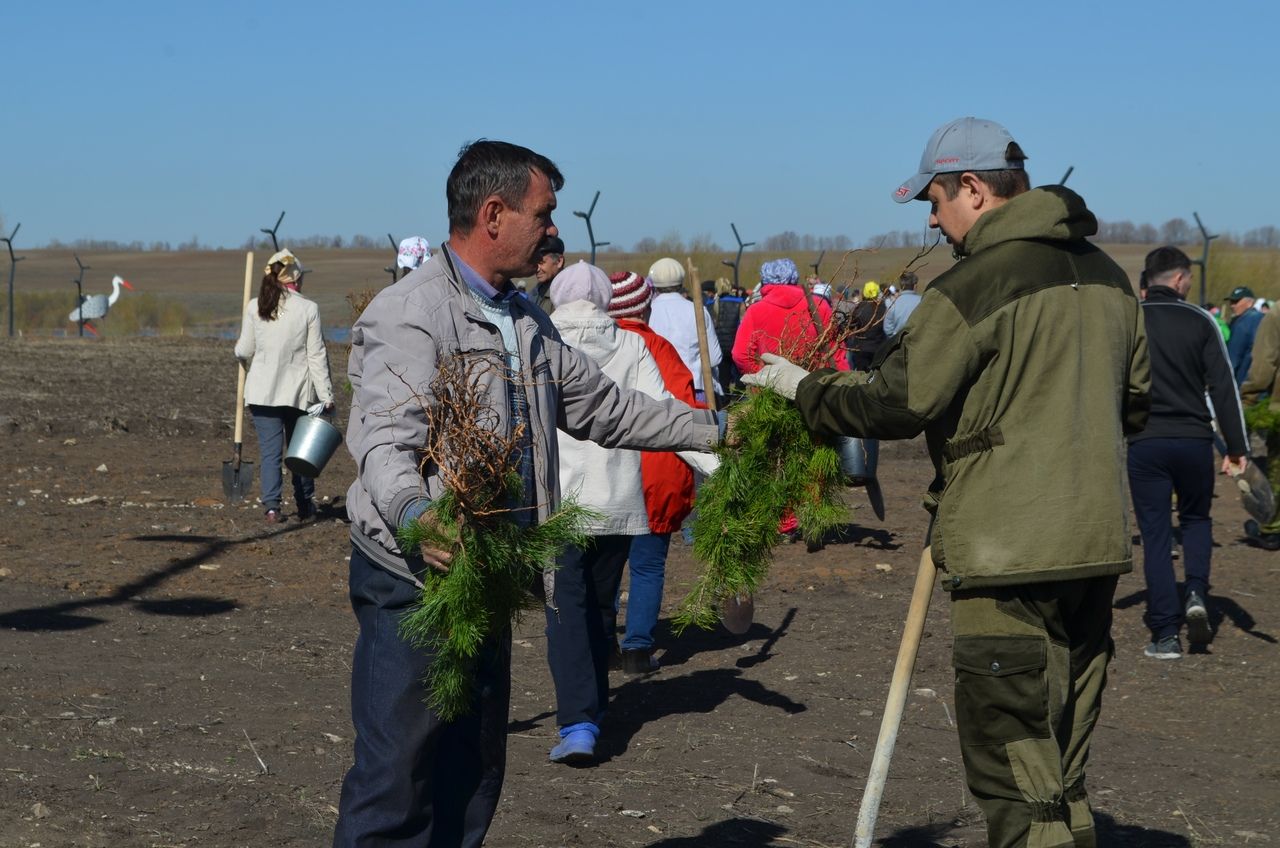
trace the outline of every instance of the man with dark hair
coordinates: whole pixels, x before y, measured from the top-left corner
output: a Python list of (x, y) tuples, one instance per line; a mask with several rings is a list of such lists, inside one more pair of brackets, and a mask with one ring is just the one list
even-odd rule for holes
[(719, 435), (711, 413), (619, 388), (590, 360), (563, 343), (547, 316), (518, 294), (510, 281), (534, 273), (544, 239), (558, 233), (551, 219), (563, 178), (552, 161), (521, 146), (480, 140), (464, 147), (447, 181), (451, 239), (421, 267), (375, 296), (353, 327), (348, 372), (354, 396), (346, 440), (358, 471), (347, 498), (351, 522), (350, 597), (360, 627), (352, 667), (352, 717), (356, 732), (355, 762), (344, 780), (334, 841), (339, 848), (480, 846), (493, 817), (503, 781), (510, 686), (510, 630), (504, 625), (483, 643), (476, 659), (472, 710), (458, 720), (444, 721), (426, 705), (423, 684), (433, 656), (399, 637), (399, 621), (418, 598), (426, 569), (448, 570), (451, 552), (432, 550), (406, 556), (397, 545), (396, 530), (421, 519), (443, 488), (435, 469), (419, 467), (419, 450), (428, 439), (426, 416), (415, 397), (428, 395), (440, 358), (466, 352), (488, 364), (479, 379), (492, 404), (477, 412), (477, 423), (517, 439), (523, 493), (516, 507), (532, 521), (544, 520), (559, 504), (556, 426), (578, 438), (626, 449), (709, 450)]
[(1238, 286), (1229, 293), (1226, 300), (1233, 316), (1228, 325), (1230, 333), (1227, 343), (1227, 347), (1236, 383), (1243, 384), (1249, 373), (1256, 335), (1264, 314), (1255, 308), (1256, 300), (1253, 292), (1248, 286)]
[[(1148, 253), (1143, 270), (1149, 289), (1142, 308), (1148, 339), (1152, 378), (1151, 413), (1145, 430), (1129, 435), (1128, 472), (1134, 508), (1142, 539), (1147, 605), (1144, 619), (1153, 637), (1143, 653), (1153, 659), (1170, 660), (1183, 656), (1178, 634), (1184, 620), (1191, 643), (1204, 645), (1212, 638), (1207, 607), (1212, 543), (1210, 513), (1215, 477), (1212, 421), (1215, 416), (1228, 448), (1226, 470), (1244, 471), (1248, 450), (1243, 414), (1226, 349), (1216, 322), (1207, 312), (1184, 301), (1192, 283), (1191, 261), (1182, 250), (1166, 245)], [(1186, 579), (1180, 601), (1171, 555), (1172, 535), (1170, 501), (1176, 493)], [(1212, 401), (1212, 412), (1205, 402), (1206, 391)]]
[(940, 127), (927, 145), (918, 173), (894, 192), (895, 201), (929, 200), (929, 225), (941, 230), (961, 260), (931, 284), (907, 325), (885, 345), (864, 382), (826, 369), (811, 374), (777, 358), (753, 380), (794, 396), (807, 425), (820, 435), (902, 439), (924, 432), (937, 473), (929, 498), (933, 505), (928, 544), (951, 600), (958, 733), (969, 787), (986, 815), (991, 848), (1096, 845), (1084, 771), (1111, 655), (1111, 605), (1118, 575), (1132, 569), (1124, 485), (1125, 433), (1142, 429), (1147, 414), (1150, 384), (1142, 313), (1122, 268), (1087, 240), (1098, 228), (1080, 196), (1058, 185), (1028, 191), (1022, 148), (996, 123), (964, 117)]
[(564, 268), (565, 260), (564, 256), (565, 246), (562, 240), (557, 236), (546, 236), (539, 250), (539, 257), (535, 275), (537, 283), (533, 300), (548, 315), (555, 309), (550, 297), (550, 285), (557, 274)]

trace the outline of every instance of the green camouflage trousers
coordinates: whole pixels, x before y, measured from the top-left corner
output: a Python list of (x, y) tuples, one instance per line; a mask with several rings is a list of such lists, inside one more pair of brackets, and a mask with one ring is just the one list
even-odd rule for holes
[(1280, 533), (1280, 432), (1269, 430), (1266, 434), (1267, 462), (1268, 478), (1275, 496), (1277, 505), (1277, 511), (1270, 522), (1260, 528), (1261, 532), (1269, 534)]
[(986, 816), (990, 848), (1078, 848), (1097, 845), (1085, 785), (1085, 769), (1092, 732), (1097, 721), (1113, 646), (1110, 635), (1116, 576), (1075, 580), (953, 592), (951, 608), (954, 637), (955, 696), (958, 728), (968, 786)]

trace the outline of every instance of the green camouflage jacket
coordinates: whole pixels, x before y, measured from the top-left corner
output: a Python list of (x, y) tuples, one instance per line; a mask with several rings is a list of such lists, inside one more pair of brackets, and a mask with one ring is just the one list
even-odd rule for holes
[(903, 329), (881, 352), (866, 384), (856, 384), (858, 376), (820, 370), (801, 381), (796, 400), (810, 427), (819, 433), (902, 440), (924, 432), (937, 474), (925, 503), (933, 514), (930, 536), (934, 561), (945, 570), (943, 585), (951, 589), (1071, 579), (1128, 572), (1132, 566), (1126, 490), (1125, 433), (1141, 430), (1148, 416), (1150, 381), (1145, 332), (1139, 304), (1121, 267), (1086, 240), (1098, 227), (1081, 198), (1066, 188), (1050, 187), (1025, 192), (981, 216), (964, 239), (960, 261), (929, 287)]

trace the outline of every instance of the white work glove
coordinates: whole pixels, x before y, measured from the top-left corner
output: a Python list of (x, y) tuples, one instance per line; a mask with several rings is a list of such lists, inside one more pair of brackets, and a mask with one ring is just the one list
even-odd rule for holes
[(800, 382), (810, 372), (778, 355), (765, 353), (760, 357), (765, 366), (755, 373), (743, 375), (741, 379), (744, 384), (770, 388), (789, 399), (794, 399)]
[(317, 402), (306, 409), (307, 414), (311, 416), (318, 416), (325, 412), (328, 405), (324, 402)]

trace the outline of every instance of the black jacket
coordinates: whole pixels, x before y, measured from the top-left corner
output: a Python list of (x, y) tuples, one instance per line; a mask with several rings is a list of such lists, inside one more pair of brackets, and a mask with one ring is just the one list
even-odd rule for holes
[[(1214, 411), (1230, 454), (1243, 455), (1248, 453), (1242, 409), (1227, 351), (1217, 324), (1207, 312), (1188, 303), (1168, 286), (1152, 286), (1142, 308), (1147, 330), (1152, 382), (1150, 417), (1145, 430), (1129, 437), (1130, 442), (1155, 438), (1182, 438), (1211, 439), (1213, 434), (1211, 423)], [(1206, 391), (1213, 405), (1212, 413), (1206, 401)]]

